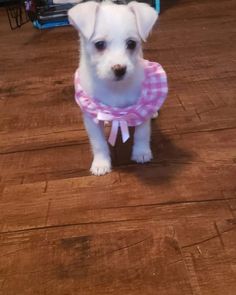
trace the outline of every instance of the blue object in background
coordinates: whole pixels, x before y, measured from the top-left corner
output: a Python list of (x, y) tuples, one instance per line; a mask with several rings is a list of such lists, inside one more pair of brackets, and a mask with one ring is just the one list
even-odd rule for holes
[(155, 0), (155, 9), (156, 9), (159, 14), (160, 12), (160, 0)]
[[(63, 13), (65, 13), (65, 17), (60, 20), (54, 20), (53, 14), (55, 15), (56, 10), (54, 13), (52, 11), (52, 16), (50, 20), (44, 22), (40, 21), (40, 18), (37, 19), (33, 21), (33, 26), (38, 29), (47, 29), (57, 27), (70, 25), (68, 20), (67, 15), (64, 10)], [(160, 13), (160, 0), (153, 0), (152, 4), (157, 12)], [(50, 8), (51, 7), (57, 7), (58, 9), (66, 5), (53, 5), (53, 4), (49, 2), (53, 0), (46, 0), (49, 5), (46, 9)], [(27, 2), (31, 3), (31, 0), (26, 0), (26, 4)], [(71, 5), (72, 6), (67, 8), (69, 9), (70, 8), (74, 5)], [(145, 2), (144, 0), (143, 2)], [(61, 12), (60, 13), (61, 15)], [(49, 17), (49, 14), (48, 15)]]
[(63, 21), (53, 21), (42, 24), (37, 20), (33, 21), (33, 25), (38, 29), (47, 29), (56, 27), (67, 26), (69, 25), (69, 21), (67, 19)]

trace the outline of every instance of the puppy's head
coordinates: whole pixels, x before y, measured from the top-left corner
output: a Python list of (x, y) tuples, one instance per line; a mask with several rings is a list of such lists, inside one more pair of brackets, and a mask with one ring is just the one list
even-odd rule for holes
[(158, 16), (155, 10), (145, 3), (131, 2), (127, 5), (118, 5), (107, 2), (99, 3), (90, 1), (85, 3), (79, 4), (69, 10), (68, 14), (70, 22), (80, 33), (82, 48), (82, 53), (86, 58), (89, 65), (96, 74), (99, 79), (109, 81), (119, 81), (127, 79), (135, 75), (136, 69), (139, 60), (142, 55), (141, 40), (145, 41), (155, 22)]

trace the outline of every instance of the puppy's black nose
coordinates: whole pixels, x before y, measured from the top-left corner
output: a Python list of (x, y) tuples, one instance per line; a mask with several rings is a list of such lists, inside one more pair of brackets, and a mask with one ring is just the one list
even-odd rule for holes
[(124, 74), (125, 75), (127, 67), (125, 66), (124, 66), (117, 64), (118, 65), (114, 65), (112, 68), (113, 71), (116, 77), (116, 78), (120, 79), (123, 78)]

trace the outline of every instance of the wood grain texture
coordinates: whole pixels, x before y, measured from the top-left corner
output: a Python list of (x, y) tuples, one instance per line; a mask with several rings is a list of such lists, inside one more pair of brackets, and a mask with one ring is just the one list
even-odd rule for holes
[(236, 295), (236, 83), (235, 62), (236, 58), (235, 27), (236, 3), (232, 0), (199, 0), (165, 0), (162, 5), (162, 12), (158, 24), (144, 47), (145, 58), (161, 62), (168, 74), (170, 92), (157, 120), (152, 122), (152, 145), (154, 160), (149, 164), (141, 166), (130, 161), (132, 139), (123, 145), (120, 140), (112, 150), (113, 172), (103, 177), (90, 176), (91, 151), (79, 109), (74, 101), (73, 74), (78, 62), (78, 48), (77, 35), (71, 27), (40, 31), (33, 29), (30, 23), (18, 30), (10, 31), (4, 9), (0, 9), (0, 184), (0, 295), (7, 295), (124, 295)]

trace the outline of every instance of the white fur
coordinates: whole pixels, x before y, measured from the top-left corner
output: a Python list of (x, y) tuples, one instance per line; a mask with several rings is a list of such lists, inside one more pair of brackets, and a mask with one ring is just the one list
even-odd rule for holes
[[(141, 62), (142, 56), (142, 49), (141, 42), (146, 39), (157, 18), (157, 14), (155, 10), (146, 4), (135, 2), (131, 2), (127, 5), (117, 5), (107, 2), (98, 3), (89, 1), (78, 5), (69, 10), (68, 14), (71, 24), (79, 31), (81, 48), (81, 53), (79, 69), (80, 81), (83, 88), (90, 96), (98, 98), (102, 102), (108, 105), (116, 107), (124, 107), (134, 104), (139, 97), (141, 89), (141, 84), (144, 77), (144, 70)], [(84, 114), (84, 122), (91, 144), (94, 157), (90, 171), (96, 175), (102, 175), (111, 171), (111, 162), (108, 145), (104, 135), (102, 126), (94, 123), (91, 118)], [(140, 126), (136, 127), (132, 156), (132, 160), (141, 163), (147, 162), (152, 159), (152, 155), (150, 147), (150, 119)], [(118, 65), (126, 68), (126, 72), (123, 78), (117, 81), (113, 68)], [(106, 41), (106, 49), (102, 51), (98, 51), (95, 47), (95, 42), (103, 40)], [(126, 49), (126, 43), (129, 39), (136, 41), (137, 45), (134, 51)]]

